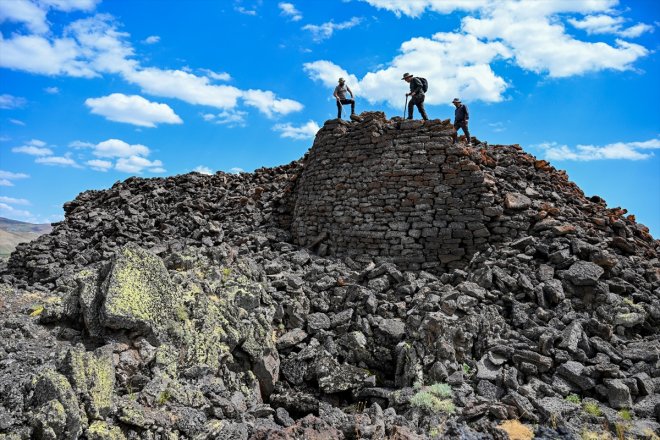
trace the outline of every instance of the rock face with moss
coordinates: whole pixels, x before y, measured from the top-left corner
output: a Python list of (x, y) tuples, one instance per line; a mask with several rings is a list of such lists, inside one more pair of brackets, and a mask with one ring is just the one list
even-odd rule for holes
[(425, 439), (480, 439), (535, 434), (537, 439), (618, 437), (651, 439), (660, 429), (660, 243), (621, 208), (609, 208), (599, 196), (588, 197), (560, 171), (524, 152), (519, 146), (451, 145), (449, 122), (387, 120), (382, 113), (364, 113), (360, 122), (327, 121), (306, 158), (285, 166), (236, 175), (194, 173), (162, 179), (128, 179), (105, 191), (87, 191), (65, 205), (66, 217), (50, 234), (18, 247), (0, 276), (0, 440), (13, 439)]

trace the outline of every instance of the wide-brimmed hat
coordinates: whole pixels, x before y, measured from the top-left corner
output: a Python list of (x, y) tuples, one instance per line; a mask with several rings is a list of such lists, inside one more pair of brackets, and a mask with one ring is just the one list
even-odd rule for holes
[(413, 75), (409, 73), (405, 72), (402, 78), (402, 80), (404, 80), (408, 78), (413, 77)]
[(458, 98), (454, 98), (452, 102), (453, 103), (461, 103), (460, 99)]
[(340, 77), (338, 80), (339, 83), (344, 83), (345, 81), (345, 79)]

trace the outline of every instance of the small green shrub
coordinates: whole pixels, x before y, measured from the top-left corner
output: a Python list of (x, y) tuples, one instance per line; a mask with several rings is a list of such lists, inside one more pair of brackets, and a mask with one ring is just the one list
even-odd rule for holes
[(472, 370), (470, 366), (468, 364), (464, 363), (462, 365), (462, 370), (465, 376), (471, 376), (472, 374)]
[(596, 403), (588, 402), (587, 403), (583, 403), (583, 410), (588, 414), (598, 417), (602, 416), (602, 412), (600, 408)]
[(410, 402), (411, 406), (423, 409), (433, 413), (443, 412), (451, 414), (455, 413), (455, 407), (452, 401), (448, 399), (441, 399), (430, 392), (426, 391), (420, 391), (411, 398)]
[(163, 405), (170, 400), (171, 396), (171, 395), (168, 389), (166, 389), (160, 393), (156, 401), (157, 405), (161, 406)]
[(452, 391), (451, 387), (447, 384), (441, 383), (436, 383), (426, 388), (427, 391), (438, 397), (443, 398), (448, 398), (452, 396)]
[(580, 397), (576, 394), (570, 394), (564, 399), (567, 401), (578, 405), (582, 402), (581, 401)]
[(626, 421), (630, 421), (633, 419), (632, 412), (628, 409), (621, 409), (618, 413), (621, 418)]

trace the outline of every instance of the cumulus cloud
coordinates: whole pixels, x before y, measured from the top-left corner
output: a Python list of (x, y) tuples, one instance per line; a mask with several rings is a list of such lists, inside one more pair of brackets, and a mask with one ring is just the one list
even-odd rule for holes
[(225, 125), (231, 128), (234, 127), (241, 127), (246, 125), (245, 119), (247, 112), (236, 110), (225, 110), (221, 112), (216, 114), (210, 113), (203, 114), (202, 116), (205, 121), (212, 122), (221, 125)]
[(131, 156), (127, 157), (123, 157), (119, 158), (115, 166), (116, 170), (128, 173), (142, 173), (146, 168), (149, 172), (158, 173), (164, 172), (166, 170), (162, 167), (163, 163), (159, 160), (154, 160), (152, 161), (140, 156)]
[(2, 170), (0, 170), (0, 186), (5, 186), (7, 187), (14, 186), (13, 180), (17, 180), (22, 179), (29, 178), (29, 175), (24, 173), (18, 173)]
[(77, 140), (70, 142), (68, 146), (72, 148), (77, 149), (91, 148), (95, 146), (93, 143), (81, 141), (80, 140)]
[(97, 98), (89, 98), (84, 103), (90, 108), (92, 113), (100, 115), (111, 121), (122, 122), (145, 127), (155, 127), (158, 123), (179, 124), (183, 122), (179, 116), (167, 104), (152, 102), (138, 95), (126, 95), (119, 93), (114, 93), (108, 96)]
[(129, 83), (140, 87), (143, 93), (161, 97), (178, 99), (193, 105), (204, 105), (223, 110), (235, 110), (241, 100), (243, 104), (255, 107), (270, 117), (276, 114), (284, 114), (302, 109), (302, 104), (292, 100), (278, 97), (273, 91), (251, 90), (242, 90), (234, 86), (213, 84), (212, 81), (228, 81), (232, 77), (226, 72), (217, 73), (203, 68), (200, 76), (184, 69), (164, 69), (142, 66), (134, 57), (134, 49), (128, 41), (129, 34), (119, 31), (115, 18), (108, 14), (98, 14), (91, 17), (75, 21), (66, 26), (60, 37), (34, 34), (26, 35), (14, 34), (7, 40), (0, 33), (0, 67), (47, 75), (59, 75), (90, 78), (109, 73), (118, 75)]
[(111, 161), (96, 159), (92, 159), (94, 160), (89, 160), (85, 162), (88, 166), (94, 170), (103, 172), (107, 172), (111, 167), (112, 169), (112, 163)]
[(0, 2), (0, 23), (6, 21), (22, 23), (26, 25), (33, 33), (45, 33), (49, 30), (46, 20), (46, 10), (41, 8), (34, 3), (27, 0), (15, 0), (11, 1), (4, 1)]
[(320, 81), (328, 87), (334, 87), (339, 76), (345, 77), (353, 91), (361, 95), (372, 103), (387, 102), (394, 107), (400, 107), (402, 97), (409, 88), (408, 84), (401, 80), (403, 72), (409, 72), (428, 79), (430, 85), (426, 100), (428, 104), (448, 103), (456, 94), (467, 100), (480, 100), (488, 102), (497, 102), (503, 100), (503, 94), (507, 87), (507, 82), (493, 71), (489, 63), (498, 58), (509, 58), (511, 54), (507, 47), (498, 42), (484, 42), (471, 35), (452, 33), (437, 33), (430, 38), (415, 38), (403, 43), (400, 49), (401, 54), (395, 57), (385, 68), (366, 74), (361, 80), (328, 60), (323, 60), (305, 64), (304, 69), (312, 79)]
[(9, 94), (2, 94), (0, 97), (0, 109), (10, 109), (23, 107), (27, 102), (25, 98), (19, 97), (14, 96)]
[(35, 163), (38, 163), (46, 165), (61, 166), (66, 167), (68, 166), (76, 168), (81, 168), (81, 166), (73, 159), (68, 155), (63, 156), (50, 156), (40, 157), (35, 159)]
[(17, 153), (21, 153), (36, 156), (48, 156), (53, 154), (53, 151), (49, 148), (45, 147), (46, 143), (40, 140), (32, 139), (21, 146), (12, 148), (11, 152)]
[(245, 172), (245, 170), (239, 167), (234, 167), (229, 170), (229, 171), (234, 174), (239, 174), (243, 172)]
[(300, 11), (297, 10), (294, 4), (287, 2), (280, 2), (278, 5), (281, 11), (281, 15), (288, 17), (293, 21), (300, 21), (303, 17)]
[[(425, 53), (424, 48), (440, 44), (441, 51), (450, 54), (453, 48), (444, 48), (441, 44), (456, 40), (465, 45), (459, 59), (433, 57), (434, 51), (428, 53), (431, 59), (428, 71), (438, 70), (440, 82), (455, 87), (462, 95), (486, 101), (500, 101), (507, 84), (492, 71), (490, 64), (499, 57), (511, 60), (522, 69), (559, 78), (605, 70), (630, 70), (635, 61), (649, 54), (649, 49), (617, 38), (613, 44), (583, 41), (567, 34), (563, 21), (568, 14), (574, 14), (568, 20), (574, 25), (596, 33), (613, 32), (621, 37), (630, 38), (651, 30), (651, 26), (640, 23), (624, 30), (622, 20), (611, 15), (619, 0), (546, 0), (534, 3), (532, 8), (528, 2), (514, 0), (362, 0), (378, 8), (388, 10), (400, 16), (418, 17), (427, 11), (444, 14), (460, 11), (467, 14), (462, 20), (460, 32), (438, 33), (432, 39), (416, 38), (402, 44), (402, 54), (388, 65), (400, 67), (399, 75), (405, 71), (426, 73), (416, 56), (405, 58), (412, 47), (419, 53)], [(393, 79), (382, 71), (374, 72), (374, 85), (386, 89), (393, 87)], [(441, 65), (448, 60), (452, 60), (448, 69)], [(438, 96), (449, 97), (440, 89)], [(587, 15), (585, 19), (575, 18), (579, 15)]]
[(212, 170), (208, 167), (207, 166), (199, 165), (192, 170), (201, 174), (207, 175), (211, 175), (213, 174)]
[(283, 115), (293, 112), (302, 110), (303, 106), (301, 103), (290, 99), (283, 99), (277, 98), (273, 92), (260, 90), (248, 90), (242, 93), (242, 98), (246, 105), (255, 107), (268, 117), (272, 117), (276, 114)]
[(140, 144), (136, 144), (132, 145), (118, 139), (109, 139), (99, 143), (93, 148), (93, 154), (98, 157), (104, 157), (111, 158), (115, 157), (124, 158), (136, 156), (148, 156), (150, 152), (149, 148)]
[(653, 31), (653, 26), (642, 23), (637, 24), (628, 28), (624, 29), (623, 26), (626, 20), (623, 17), (604, 14), (597, 15), (586, 15), (583, 19), (569, 18), (568, 22), (575, 27), (583, 30), (589, 34), (615, 34), (627, 38), (635, 38), (646, 32)]
[(548, 142), (533, 146), (541, 149), (547, 159), (558, 161), (569, 160), (578, 161), (611, 160), (619, 159), (628, 160), (644, 160), (653, 156), (653, 153), (646, 151), (660, 149), (660, 139), (657, 138), (641, 142), (615, 142), (604, 146), (584, 145), (578, 145), (574, 148), (554, 142)]
[(0, 214), (7, 217), (14, 218), (18, 217), (19, 218), (32, 218), (32, 213), (26, 210), (17, 209), (5, 203), (0, 203)]
[(153, 35), (148, 37), (143, 41), (145, 44), (155, 44), (159, 42), (160, 40), (160, 36), (157, 36)]
[(281, 137), (286, 138), (291, 138), (297, 140), (313, 139), (320, 128), (316, 121), (311, 120), (306, 123), (299, 126), (294, 126), (290, 123), (280, 124), (276, 124), (273, 128), (273, 130), (279, 132)]
[(0, 196), (0, 202), (7, 203), (5, 204), (17, 205), (28, 206), (31, 204), (30, 203), (27, 199), (17, 198), (8, 197), (4, 196)]
[(361, 23), (362, 18), (356, 17), (352, 17), (350, 20), (339, 23), (335, 23), (332, 21), (317, 25), (309, 24), (302, 27), (302, 29), (311, 32), (314, 41), (319, 42), (331, 37), (335, 31), (347, 29), (354, 27)]

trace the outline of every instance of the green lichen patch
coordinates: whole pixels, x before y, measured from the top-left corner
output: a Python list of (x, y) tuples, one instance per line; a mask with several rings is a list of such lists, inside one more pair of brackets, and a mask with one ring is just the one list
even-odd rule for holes
[(88, 416), (92, 419), (100, 419), (106, 416), (113, 410), (113, 394), (115, 383), (115, 371), (112, 358), (112, 354), (110, 350), (99, 349), (93, 352), (71, 349), (65, 357), (62, 368), (85, 405)]
[(102, 289), (105, 293), (105, 300), (101, 308), (101, 321), (104, 326), (114, 329), (121, 329), (160, 332), (164, 331), (176, 321), (177, 291), (171, 280), (162, 260), (157, 256), (131, 243), (122, 248), (115, 257), (109, 274), (103, 284)]
[(125, 440), (126, 438), (119, 427), (110, 425), (104, 421), (94, 421), (87, 430), (87, 438), (90, 440)]
[(83, 418), (80, 413), (79, 408), (79, 401), (73, 389), (65, 376), (52, 369), (45, 369), (35, 377), (32, 384), (34, 392), (31, 404), (47, 414), (51, 414), (59, 413), (60, 406), (50, 401), (56, 401), (61, 404), (61, 408), (65, 413), (65, 426), (63, 431), (64, 435), (63, 438), (77, 438), (80, 434), (82, 430)]

